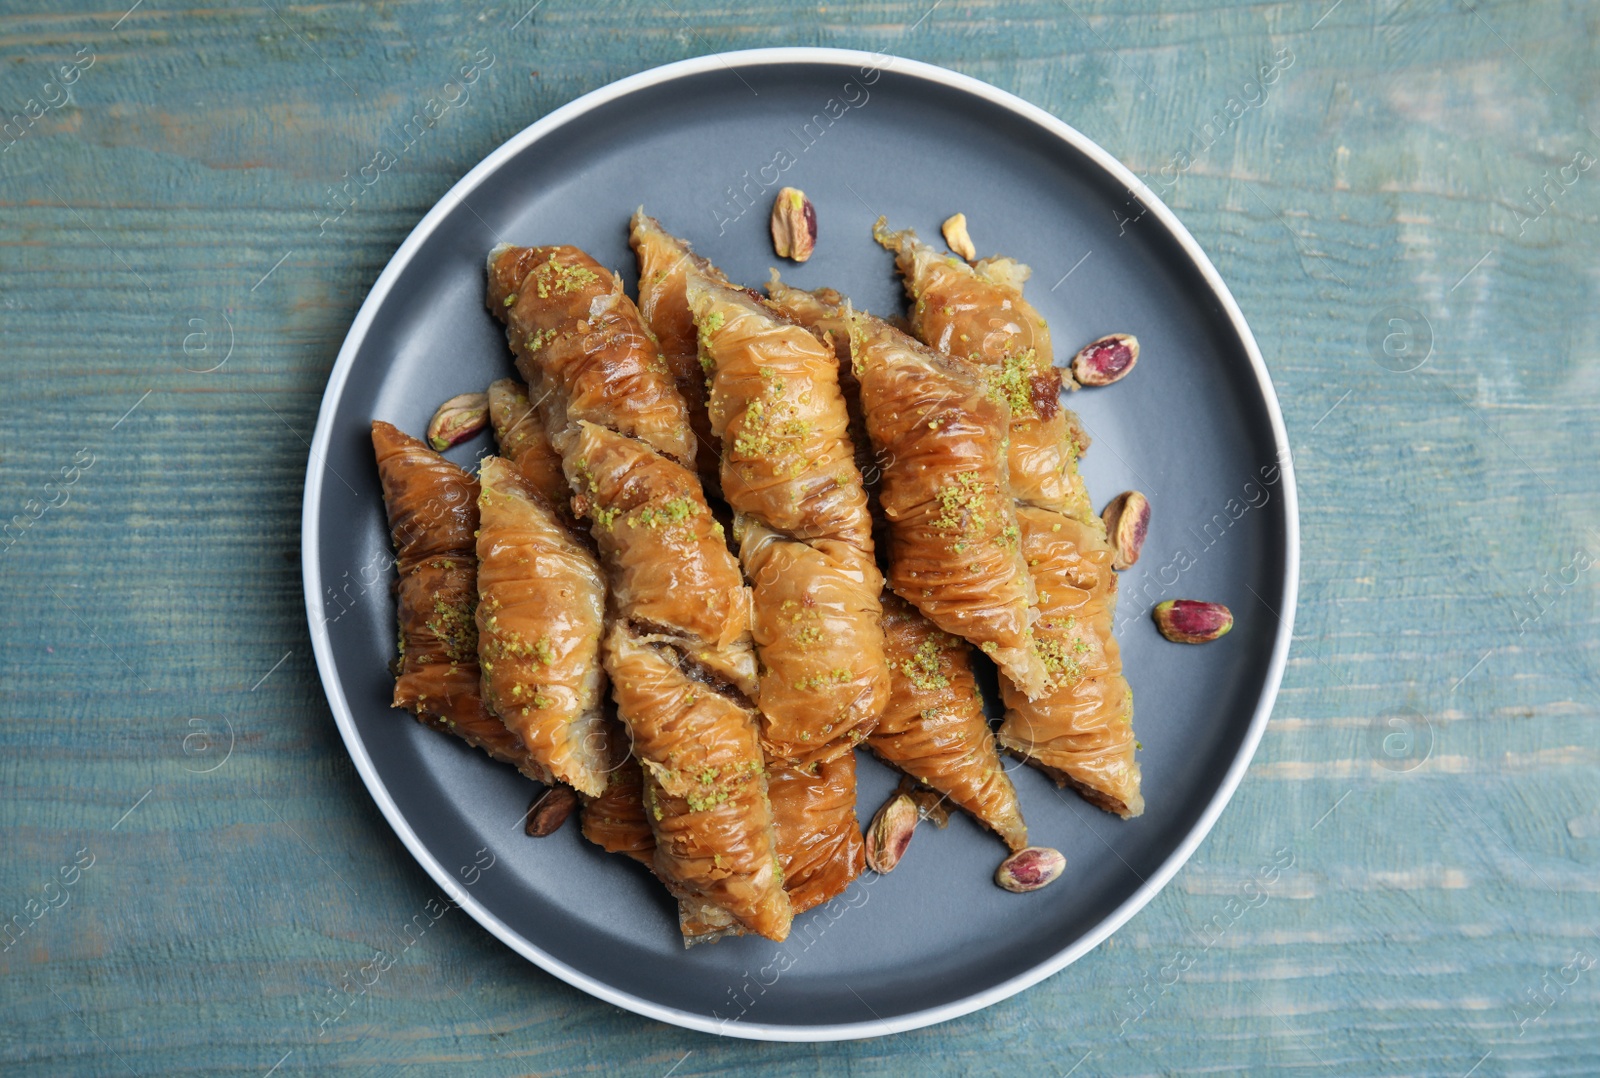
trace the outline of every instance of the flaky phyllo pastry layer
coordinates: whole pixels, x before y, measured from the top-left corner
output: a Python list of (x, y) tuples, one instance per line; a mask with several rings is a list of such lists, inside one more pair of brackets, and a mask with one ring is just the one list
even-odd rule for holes
[(603, 683), (599, 660), (605, 600), (598, 562), (591, 551), (571, 534), (552, 507), (507, 459), (488, 456), (480, 466), (477, 629), (485, 699), (496, 714), (520, 737), (530, 754), (558, 779), (591, 797), (604, 792), (609, 761), (601, 711)]
[(782, 282), (777, 270), (772, 269), (767, 287), (768, 301), (781, 313), (809, 329), (834, 350), (839, 382), (849, 414), (849, 436), (854, 448), (858, 471), (862, 475), (874, 521), (875, 536), (881, 561), (884, 549), (878, 499), (883, 461), (879, 459), (872, 445), (860, 399), (860, 387), (854, 371), (850, 348), (850, 312), (846, 300), (836, 290), (825, 288), (810, 292), (789, 286)]
[(864, 844), (855, 813), (856, 791), (856, 757), (851, 751), (829, 760), (804, 766), (768, 764), (768, 787), (775, 817), (779, 849), (787, 891), (796, 915), (839, 896), (865, 867)]
[(620, 279), (576, 247), (562, 246), (521, 248), (498, 246), (490, 255), (488, 301), (491, 311), (504, 321), (518, 368), (538, 404), (551, 445), (566, 459), (566, 440), (575, 437), (578, 423), (589, 421), (636, 439), (673, 461), (690, 464), (694, 459), (694, 443), (685, 403), (637, 308), (625, 294)]
[(1031, 700), (1002, 680), (1006, 714), (997, 739), (1002, 744), (1099, 807), (1126, 817), (1141, 815), (1144, 806), (1132, 722), (1132, 694), (1122, 673), (1119, 648), (1112, 634), (1116, 592), (1111, 549), (1096, 523), (1081, 523), (1043, 509), (1019, 509), (1024, 544), (1040, 594), (1041, 617), (1034, 630), (1041, 649), (1049, 655), (1055, 674), (1049, 694)]
[(741, 562), (753, 588), (755, 640), (763, 671), (759, 689), (764, 745), (772, 757), (798, 764), (831, 759), (847, 752), (876, 725), (888, 692), (879, 600), (882, 583), (873, 556), (872, 526), (864, 488), (847, 433), (848, 419), (833, 351), (802, 326), (793, 323), (748, 294), (691, 272), (687, 293), (700, 330), (702, 358), (708, 370), (710, 427), (721, 440), (722, 491), (733, 509)]
[[(655, 837), (644, 801), (645, 780), (642, 768), (633, 754), (626, 729), (613, 717), (606, 722), (611, 750), (611, 767), (604, 792), (596, 797), (583, 796), (580, 823), (583, 836), (606, 851), (628, 857), (655, 872)], [(703, 898), (679, 894), (680, 929), (686, 944), (710, 941), (728, 934), (743, 934), (744, 930), (726, 910)]]
[(1002, 684), (1008, 712), (998, 742), (1098, 805), (1126, 817), (1144, 811), (1131, 720), (1131, 698), (1112, 633), (1117, 585), (1103, 523), (1092, 513), (1076, 462), (1086, 440), (1073, 414), (1058, 405), (1060, 374), (1054, 367), (1046, 323), (1021, 295), (1030, 270), (1011, 259), (993, 258), (970, 265), (918, 241), (913, 232), (888, 232), (881, 219), (873, 234), (894, 253), (912, 304), (912, 324), (919, 337), (968, 365), (1011, 410), (1010, 478), (1024, 550), (1039, 600), (1039, 619), (1033, 628), (1033, 650), (1047, 670), (1047, 691), (1041, 695), (1018, 683)]
[(711, 430), (706, 405), (706, 377), (700, 363), (697, 332), (687, 298), (686, 283), (690, 270), (725, 284), (727, 279), (707, 260), (693, 253), (685, 242), (665, 231), (655, 218), (647, 216), (641, 207), (631, 219), (630, 240), (639, 264), (639, 309), (655, 336), (660, 351), (687, 406), (696, 443), (696, 466), (707, 490), (720, 491), (719, 462), (721, 445)]
[(581, 829), (584, 837), (608, 852), (630, 857), (653, 869), (655, 841), (643, 803), (644, 780), (641, 767), (633, 756), (626, 732), (618, 722), (611, 730), (612, 751), (606, 786), (599, 796), (583, 798)]
[(682, 654), (671, 647), (641, 638), (619, 621), (610, 632), (608, 665), (619, 710), (632, 733), (634, 753), (644, 768), (644, 804), (656, 838), (654, 866), (663, 879), (732, 913), (745, 927), (773, 939), (786, 936), (792, 909), (783, 888), (762, 759), (754, 723), (747, 707), (692, 676)]
[(729, 503), (742, 567), (753, 588), (752, 629), (762, 669), (757, 691), (768, 783), (786, 889), (796, 913), (835, 897), (859, 874), (865, 859), (855, 808), (855, 772), (851, 748), (876, 720), (887, 691), (877, 597), (881, 585), (872, 559), (871, 524), (850, 459), (853, 450), (837, 421), (842, 412), (834, 357), (806, 331), (777, 316), (748, 293), (729, 286), (723, 273), (641, 211), (634, 217), (632, 239), (640, 261), (642, 303), (671, 363), (692, 364), (698, 392), (691, 405), (692, 418), (705, 434), (699, 466)]
[(878, 319), (856, 312), (851, 319), (851, 354), (869, 434), (883, 466), (880, 498), (890, 537), (888, 580), (892, 588), (937, 626), (978, 646), (1025, 692), (1043, 692), (1047, 673), (1031, 645), (1034, 593), (1022, 556), (1019, 529), (1006, 475), (1007, 411), (970, 371)]
[[(598, 702), (604, 714), (597, 731), (588, 734), (604, 754), (602, 760), (590, 762), (601, 767), (599, 792), (580, 791), (582, 834), (607, 851), (630, 857), (653, 869), (655, 841), (643, 804), (643, 773), (637, 760), (633, 758), (628, 733), (615, 716), (614, 704), (606, 697)], [(493, 382), (488, 391), (490, 418), (501, 455), (515, 466), (522, 481), (552, 504), (562, 525), (580, 526), (572, 517), (569, 491), (560, 458), (550, 446), (539, 410), (532, 407), (525, 387), (514, 378)], [(705, 921), (702, 910), (716, 923), (700, 923), (684, 931), (685, 936), (711, 938), (734, 923), (730, 915), (698, 899), (680, 898), (683, 924)], [(591, 578), (603, 594), (603, 582), (592, 551), (583, 550), (592, 567)], [(595, 680), (604, 683), (597, 649), (592, 664)], [(603, 632), (603, 622), (595, 637), (598, 644)]]
[[(1013, 786), (1001, 766), (973, 676), (968, 644), (932, 625), (924, 615), (891, 593), (883, 594), (885, 653), (891, 676), (889, 700), (881, 720), (864, 743), (876, 756), (941, 794), (995, 831), (1014, 849), (1026, 845), (1026, 830)], [(867, 486), (869, 503), (877, 500), (880, 462), (866, 446), (868, 440), (850, 348), (850, 315), (837, 292), (826, 290), (810, 293), (784, 285), (775, 274), (767, 287), (772, 301), (781, 311), (817, 332), (834, 349), (851, 418), (852, 435), (859, 438), (857, 460)]]
[(710, 902), (747, 929), (781, 940), (786, 935), (792, 912), (782, 882), (754, 710), (748, 699), (757, 689), (750, 633), (750, 597), (693, 469), (696, 450), (687, 407), (642, 317), (615, 276), (574, 247), (499, 248), (490, 254), (487, 306), (506, 323), (509, 339), (552, 446), (561, 457), (574, 511), (587, 525), (599, 551), (610, 593), (610, 626), (602, 652), (618, 711), (642, 769), (644, 802), (655, 839), (652, 866), (680, 899)]
[(912, 302), (910, 321), (913, 333), (926, 344), (969, 365), (982, 379), (992, 394), (1006, 403), (1010, 412), (1009, 479), (1013, 496), (1019, 503), (1057, 510), (1084, 521), (1094, 516), (1076, 464), (1082, 441), (1074, 415), (1060, 405), (1063, 372), (1053, 365), (1053, 352), (1047, 323), (1021, 294), (1031, 269), (1011, 259), (995, 257), (972, 265), (919, 241), (912, 231), (890, 232), (880, 217), (873, 236), (893, 252)]
[(1027, 847), (1027, 831), (1012, 782), (1001, 764), (973, 673), (968, 644), (939, 630), (903, 601), (891, 596), (885, 599), (885, 631), (893, 678), (889, 708), (868, 743), (872, 751), (948, 799), (997, 833), (1014, 851)]
[(756, 693), (755, 661), (750, 642), (750, 598), (727, 546), (723, 529), (708, 507), (695, 474), (639, 442), (596, 424), (583, 422), (565, 457), (574, 506), (587, 521), (608, 572), (614, 610), (640, 632), (670, 640), (691, 658), (750, 697)]
[(478, 644), (474, 614), (477, 603), (477, 563), (474, 534), (478, 527), (478, 482), (454, 463), (384, 421), (372, 423), (372, 439), (396, 556), (397, 584), (398, 656), (393, 706), (413, 712), (422, 723), (450, 732), (538, 781), (549, 781), (550, 773), (529, 755), (521, 740), (486, 707), (481, 695)]
[(504, 378), (491, 384), (488, 391), (490, 418), (500, 455), (511, 462), (535, 492), (541, 495), (564, 518), (570, 516), (569, 495), (560, 457), (550, 445), (540, 413), (529, 401), (526, 388), (515, 378)]

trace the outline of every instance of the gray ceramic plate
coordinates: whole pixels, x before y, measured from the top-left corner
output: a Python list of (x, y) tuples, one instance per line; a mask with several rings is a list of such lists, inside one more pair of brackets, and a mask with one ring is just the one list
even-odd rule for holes
[[(709, 56), (645, 72), (584, 96), (518, 134), (461, 180), (404, 242), (361, 308), (330, 377), (311, 452), (304, 505), (304, 581), (316, 656), (334, 716), (370, 793), (417, 860), (485, 928), (545, 970), (607, 1001), (671, 1023), (736, 1036), (793, 1041), (862, 1037), (927, 1025), (1000, 1001), (1070, 964), (1124, 923), (1167, 882), (1211, 827), (1240, 779), (1264, 728), (1287, 653), (1296, 587), (1297, 517), (1285, 432), (1266, 369), (1234, 300), (1188, 232), (1125, 167), (1059, 120), (1000, 90), (946, 70), (887, 56), (818, 49), (780, 49)], [(1035, 267), (1029, 296), (1050, 321), (1059, 356), (1108, 331), (1135, 332), (1144, 347), (1138, 370), (1118, 386), (1071, 396), (1095, 442), (1083, 465), (1097, 505), (1132, 487), (1149, 495), (1155, 519), (1141, 562), (1123, 576), (1120, 638), (1135, 705), (1148, 812), (1133, 822), (1104, 815), (1024, 767), (1014, 772), (1033, 841), (1063, 850), (1070, 868), (1052, 888), (1018, 897), (992, 884), (1002, 845), (962, 817), (942, 832), (924, 829), (892, 876), (865, 878), (834, 903), (799, 917), (787, 944), (746, 937), (684, 951), (666, 893), (639, 868), (584, 843), (571, 823), (553, 838), (528, 840), (518, 827), (531, 789), (516, 773), (388, 708), (394, 628), (384, 515), (367, 429), (375, 417), (420, 435), (437, 403), (511, 371), (502, 330), (483, 308), (485, 253), (497, 242), (578, 244), (632, 279), (625, 220), (640, 203), (736, 278), (759, 285), (774, 261), (766, 229), (772, 196), (781, 184), (802, 187), (817, 205), (821, 236), (814, 259), (784, 275), (804, 287), (832, 285), (878, 313), (901, 309), (890, 257), (868, 237), (877, 215), (936, 239), (945, 216), (964, 210), (981, 252), (1007, 252)], [(1160, 640), (1147, 615), (1152, 603), (1173, 596), (1225, 601), (1238, 615), (1232, 635), (1202, 648)], [(863, 760), (859, 809), (866, 819), (895, 783), (884, 767)], [(487, 449), (483, 440), (451, 450), (465, 462)]]

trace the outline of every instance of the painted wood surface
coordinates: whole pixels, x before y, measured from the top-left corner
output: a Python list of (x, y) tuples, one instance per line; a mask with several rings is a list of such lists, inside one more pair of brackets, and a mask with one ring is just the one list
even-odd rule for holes
[[(7, 1074), (485, 1074), (1128, 1074), (1294, 1070), (1348, 1074), (1594, 1074), (1600, 1069), (1600, 735), (1596, 725), (1600, 336), (1596, 307), (1600, 136), (1594, 6), (1550, 0), (879, 2), (864, 5), (607, 3), (229, 5), (0, 3), (0, 346), (0, 516), (10, 520), (0, 564), (0, 913), (27, 930), (0, 958), (0, 1069)], [(409, 228), (463, 172), (512, 133), (576, 95), (655, 64), (712, 51), (780, 43), (886, 49), (991, 80), (1070, 121), (1146, 177), (1210, 252), (1253, 324), (1283, 401), (1301, 480), (1305, 570), (1295, 645), (1272, 725), (1236, 798), (1196, 857), (1143, 913), (1089, 957), (1016, 999), (935, 1028), (859, 1043), (791, 1047), (720, 1040), (624, 1014), (542, 974), (455, 911), (320, 1036), (315, 1010), (437, 894), (375, 810), (339, 742), (314, 671), (302, 609), (297, 536), (306, 445), (329, 367), (360, 300)], [(481, 81), (330, 227), (335, 189), (482, 48), (496, 59)]]

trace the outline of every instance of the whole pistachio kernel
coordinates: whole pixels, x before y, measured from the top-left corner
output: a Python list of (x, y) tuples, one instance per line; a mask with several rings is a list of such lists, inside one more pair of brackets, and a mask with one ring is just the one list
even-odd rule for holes
[(1233, 616), (1226, 605), (1190, 600), (1168, 600), (1157, 605), (1153, 611), (1153, 617), (1159, 630), (1166, 639), (1177, 643), (1198, 644), (1213, 641), (1227, 634), (1233, 626)]
[(1056, 849), (1045, 847), (1029, 847), (1015, 853), (1002, 862), (995, 874), (996, 883), (1004, 889), (1017, 893), (1025, 893), (1043, 888), (1060, 876), (1066, 865), (1066, 858)]
[(438, 407), (427, 428), (427, 440), (435, 450), (443, 451), (483, 430), (489, 421), (488, 393), (467, 393), (450, 398)]
[(773, 205), (770, 224), (772, 238), (776, 255), (800, 262), (808, 261), (814, 250), (818, 232), (815, 207), (800, 189), (785, 187), (778, 192)]
[(920, 817), (919, 809), (910, 795), (901, 793), (893, 797), (880, 808), (869, 825), (865, 838), (865, 856), (868, 867), (881, 874), (891, 871), (898, 863), (908, 846)]
[(1125, 570), (1137, 562), (1147, 535), (1151, 512), (1148, 500), (1139, 491), (1128, 491), (1120, 495), (1107, 505), (1102, 516), (1113, 551), (1113, 568), (1118, 571)]
[(1139, 357), (1139, 342), (1135, 336), (1119, 333), (1103, 337), (1085, 346), (1072, 358), (1071, 369), (1074, 378), (1081, 386), (1105, 386), (1120, 380), (1132, 371)]

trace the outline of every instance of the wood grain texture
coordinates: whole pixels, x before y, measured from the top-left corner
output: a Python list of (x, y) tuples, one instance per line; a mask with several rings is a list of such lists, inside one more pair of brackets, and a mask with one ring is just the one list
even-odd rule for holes
[[(1560, 172), (1580, 152), (1600, 157), (1599, 8), (1550, 0), (1290, 0), (1284, 3), (1103, 0), (674, 5), (546, 1), (536, 8), (395, 2), (217, 6), (0, 3), (0, 109), (21, 117), (0, 141), (0, 519), (19, 514), (0, 559), (0, 913), (29, 927), (0, 958), (0, 1069), (9, 1074), (426, 1074), (457, 1066), (476, 1074), (1132, 1074), (1293, 1070), (1347, 1074), (1591, 1074), (1600, 1071), (1600, 747), (1596, 695), (1600, 537), (1600, 322), (1596, 310), (1600, 169)], [(398, 931), (438, 896), (375, 810), (336, 736), (310, 656), (297, 559), (305, 449), (329, 367), (360, 300), (406, 232), (464, 170), (524, 125), (580, 93), (651, 65), (715, 50), (796, 43), (882, 49), (953, 67), (1023, 95), (1090, 135), (1161, 191), (1213, 258), (1252, 322), (1283, 401), (1302, 486), (1304, 578), (1295, 646), (1272, 725), (1232, 806), (1176, 881), (1112, 940), (1064, 972), (1004, 1004), (931, 1029), (860, 1043), (789, 1047), (720, 1040), (624, 1014), (546, 977), (455, 910), (407, 948)], [(484, 47), (496, 60), (471, 93), (330, 224), (330, 195)], [(1416, 371), (1386, 370), (1370, 342), (1398, 306), (1418, 312), (1432, 348)], [(323, 1036), (316, 1014), (379, 948), (397, 961)], [(1292, 60), (1263, 94), (1249, 81), (1286, 48)], [(65, 90), (58, 69), (93, 57)]]

